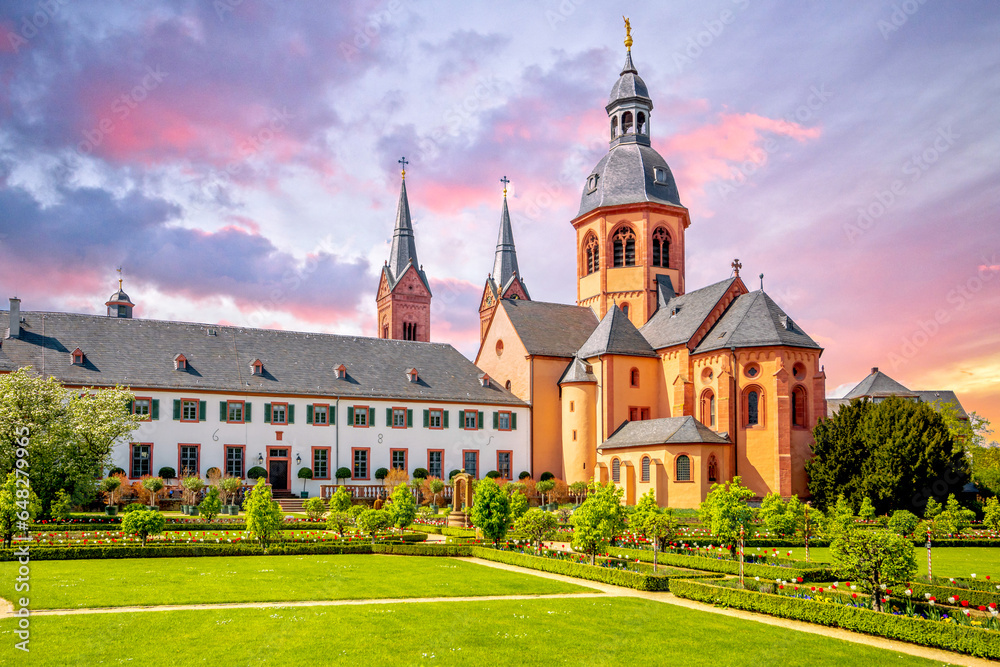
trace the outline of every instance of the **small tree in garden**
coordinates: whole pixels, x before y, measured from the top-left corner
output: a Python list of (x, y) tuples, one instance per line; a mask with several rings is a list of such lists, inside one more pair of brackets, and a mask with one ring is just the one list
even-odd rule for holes
[(384, 482), (389, 473), (388, 469), (384, 467), (379, 467), (381, 468), (376, 469), (373, 476), (377, 481)]
[(166, 520), (161, 512), (153, 510), (138, 510), (126, 514), (122, 520), (122, 531), (127, 534), (138, 535), (142, 542), (142, 547), (146, 546), (147, 539), (149, 535), (154, 535), (163, 532), (165, 526)]
[(404, 469), (392, 468), (386, 475), (382, 481), (387, 488), (394, 489), (400, 484), (409, 482), (409, 476)]
[(512, 520), (516, 520), (524, 516), (529, 510), (529, 503), (527, 497), (521, 492), (516, 490), (510, 493), (510, 502), (511, 516)]
[(151, 495), (150, 505), (152, 506), (157, 505), (157, 495), (164, 487), (163, 479), (159, 477), (147, 477), (142, 480), (142, 485)]
[(157, 475), (166, 480), (175, 479), (177, 476), (175, 469), (168, 466), (159, 468)]
[(612, 483), (604, 484), (595, 481), (591, 487), (592, 492), (580, 507), (574, 513), (572, 521), (575, 528), (572, 544), (573, 548), (590, 556), (591, 565), (594, 565), (596, 554), (604, 549), (623, 532), (625, 525), (625, 512), (621, 503), (624, 491)]
[[(767, 530), (774, 535), (780, 537), (786, 537), (795, 534), (797, 527), (797, 507), (790, 507), (791, 500), (787, 503), (776, 493), (769, 493), (763, 499), (759, 513), (759, 518)], [(793, 497), (794, 502), (798, 504), (797, 498)]]
[(417, 511), (417, 507), (412, 493), (408, 485), (404, 482), (397, 485), (393, 491), (391, 496), (392, 500), (390, 507), (390, 511), (392, 515), (392, 523), (401, 530), (411, 525), (416, 517)]
[(413, 470), (412, 477), (415, 480), (425, 480), (429, 478), (430, 474), (428, 470), (422, 467), (418, 467)]
[(311, 468), (303, 466), (298, 470), (297, 474), (298, 478), (303, 480), (303, 492), (305, 492), (306, 488), (307, 481), (313, 478), (313, 472)]
[(540, 494), (542, 505), (546, 504), (546, 497), (555, 487), (555, 482), (551, 477), (542, 481), (539, 481), (536, 485), (536, 491)]
[(865, 496), (859, 509), (858, 513), (858, 517), (866, 522), (874, 519), (876, 515), (876, 510), (869, 497)]
[[(40, 503), (38, 498), (31, 489), (27, 489), (28, 499), (23, 498), (25, 487), (17, 485), (17, 476), (15, 472), (10, 472), (0, 490), (0, 534), (5, 548), (11, 546), (13, 536), (17, 533), (19, 524), (28, 524), (40, 513)], [(22, 492), (20, 498), (18, 491)]]
[(200, 493), (205, 486), (205, 482), (201, 478), (196, 475), (189, 475), (182, 478), (181, 485), (184, 489), (184, 494), (187, 505), (195, 505)]
[(67, 521), (70, 517), (72, 506), (72, 498), (64, 489), (58, 489), (51, 504), (51, 515), (54, 520), (61, 522)]
[(971, 523), (975, 518), (975, 512), (960, 505), (955, 497), (952, 493), (948, 498), (943, 513), (942, 511), (935, 521), (940, 525), (940, 529), (947, 534), (956, 535), (960, 535)]
[(983, 504), (984, 515), (983, 524), (995, 533), (1000, 532), (1000, 502), (995, 496), (986, 500)]
[(263, 467), (257, 466), (253, 466), (247, 471), (246, 475), (247, 479), (253, 480), (264, 479), (266, 480), (267, 476), (267, 471)]
[(306, 513), (310, 521), (319, 521), (322, 517), (323, 514), (327, 509), (326, 505), (322, 498), (318, 497), (314, 497), (309, 499), (303, 504), (303, 508)]
[(476, 487), (471, 515), (471, 522), (482, 532), (484, 537), (493, 541), (495, 547), (499, 547), (499, 542), (506, 536), (511, 520), (511, 509), (509, 495), (491, 478), (485, 478)]
[(118, 491), (121, 487), (123, 481), (117, 476), (109, 476), (101, 481), (99, 488), (103, 495), (108, 506), (113, 506), (117, 504), (117, 499)]
[(851, 530), (832, 541), (831, 554), (836, 570), (841, 577), (857, 583), (872, 599), (875, 611), (882, 611), (883, 592), (900, 584), (904, 584), (912, 579), (917, 570), (913, 544), (902, 536), (883, 530)]
[(651, 489), (641, 496), (634, 509), (628, 519), (628, 525), (632, 532), (643, 536), (648, 537), (645, 532), (645, 522), (649, 516), (659, 513), (660, 509), (655, 498), (655, 492)]
[(542, 541), (550, 539), (555, 533), (558, 525), (556, 517), (552, 514), (543, 510), (536, 508), (529, 510), (522, 516), (515, 521), (514, 529), (516, 533), (525, 535), (530, 543), (540, 547)]
[(241, 478), (233, 476), (234, 477), (225, 477), (220, 480), (218, 486), (223, 504), (230, 504), (229, 501), (234, 498), (243, 484), (243, 480)]
[(674, 539), (678, 530), (678, 523), (671, 508), (667, 508), (661, 511), (647, 514), (643, 520), (643, 533), (652, 541), (654, 549), (653, 567), (655, 573), (657, 569), (658, 552), (664, 549), (668, 543)]
[(518, 480), (523, 482), (525, 479), (529, 479), (531, 478), (531, 474), (527, 471), (521, 471), (518, 476)]
[(335, 530), (340, 536), (344, 535), (346, 526), (351, 524), (354, 519), (350, 513), (346, 511), (336, 511), (330, 510), (327, 519), (326, 525), (328, 530)]
[(435, 477), (432, 477), (425, 479), (424, 484), (431, 497), (432, 504), (437, 505), (439, 496), (444, 490), (446, 486), (442, 479)]
[(339, 485), (343, 479), (344, 480), (351, 478), (352, 474), (350, 469), (347, 467), (340, 467), (335, 471), (335, 476)]
[(337, 490), (331, 497), (329, 503), (329, 510), (331, 513), (338, 512), (346, 512), (351, 508), (352, 502), (352, 495), (346, 486), (340, 486)]
[(894, 533), (903, 536), (913, 535), (920, 523), (920, 519), (912, 513), (906, 510), (896, 510), (889, 519), (888, 526), (889, 530)]
[(924, 516), (925, 519), (930, 521), (935, 519), (943, 511), (943, 507), (941, 505), (935, 498), (932, 497), (928, 499), (925, 507)]
[(272, 499), (271, 489), (261, 477), (244, 500), (244, 508), (246, 515), (246, 525), (247, 533), (262, 546), (266, 548), (276, 537), (280, 537), (281, 530), (283, 523), (283, 517), (279, 504)]
[(580, 504), (581, 498), (585, 496), (587, 492), (587, 484), (583, 481), (578, 481), (573, 483), (569, 487), (569, 492), (574, 498), (576, 504)]
[(356, 523), (357, 527), (365, 534), (370, 536), (373, 544), (374, 544), (376, 533), (383, 532), (393, 525), (393, 518), (390, 512), (386, 510), (365, 509), (357, 516)]
[(753, 511), (746, 502), (756, 494), (742, 484), (741, 477), (737, 476), (728, 482), (713, 484), (709, 493), (699, 509), (699, 516), (704, 524), (709, 526), (711, 534), (717, 537), (725, 544), (729, 545), (731, 555), (735, 556), (741, 528), (747, 529), (753, 518)]
[(211, 486), (204, 499), (199, 505), (200, 512), (205, 518), (207, 522), (211, 522), (220, 513), (222, 506), (219, 490), (217, 486)]
[(824, 532), (825, 517), (821, 511), (812, 507), (809, 503), (799, 503), (796, 507), (795, 513), (796, 519), (797, 529), (802, 536), (804, 541), (805, 551), (805, 558), (807, 562), (810, 560), (809, 553), (810, 541), (812, 538), (822, 536)]
[(843, 494), (838, 497), (835, 507), (827, 514), (826, 531), (832, 540), (853, 530), (855, 523), (853, 509)]

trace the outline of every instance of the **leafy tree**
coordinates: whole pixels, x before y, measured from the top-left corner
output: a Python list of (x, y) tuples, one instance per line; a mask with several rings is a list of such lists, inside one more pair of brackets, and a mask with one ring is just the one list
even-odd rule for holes
[(524, 493), (515, 490), (510, 495), (510, 499), (511, 519), (516, 520), (524, 516), (529, 510), (529, 502)]
[(417, 507), (413, 496), (407, 483), (401, 483), (396, 486), (391, 495), (392, 502), (389, 510), (392, 516), (392, 522), (397, 528), (402, 529), (411, 525), (416, 517), (417, 513)]
[(537, 508), (529, 510), (515, 522), (514, 529), (516, 533), (525, 535), (531, 543), (539, 547), (544, 540), (551, 539), (557, 529), (558, 523), (555, 515)]
[(446, 486), (442, 479), (435, 477), (430, 477), (425, 480), (426, 487), (430, 494), (432, 499), (432, 504), (437, 505), (438, 496), (439, 496)]
[(858, 517), (866, 521), (872, 521), (876, 515), (875, 509), (869, 497), (865, 496), (862, 501), (861, 505), (858, 512)]
[(645, 523), (647, 518), (652, 515), (659, 513), (660, 509), (655, 498), (655, 491), (651, 489), (641, 496), (628, 518), (628, 527), (635, 533), (643, 536), (648, 537), (645, 532)]
[(335, 476), (338, 481), (338, 483), (342, 480), (349, 479), (352, 475), (350, 468), (346, 467), (340, 467), (335, 471)]
[(18, 530), (19, 526), (30, 523), (40, 511), (40, 504), (37, 497), (30, 488), (17, 485), (17, 473), (9, 472), (0, 491), (0, 537), (2, 537), (4, 547), (10, 547), (14, 535), (23, 530)]
[(364, 509), (356, 518), (356, 523), (359, 529), (365, 534), (370, 535), (373, 545), (377, 533), (385, 531), (393, 525), (393, 516), (389, 511), (385, 510)]
[(197, 475), (189, 474), (181, 479), (181, 485), (184, 489), (184, 495), (188, 505), (192, 505), (196, 504), (199, 495), (201, 491), (205, 486), (205, 482)]
[(51, 515), (53, 519), (62, 522), (67, 521), (70, 517), (72, 506), (72, 497), (64, 490), (60, 489), (56, 491), (56, 496), (51, 506)]
[(327, 510), (326, 504), (321, 497), (314, 497), (309, 499), (303, 504), (303, 508), (306, 513), (310, 521), (318, 521)]
[(575, 528), (572, 544), (573, 548), (590, 556), (591, 565), (594, 565), (596, 554), (605, 548), (622, 533), (625, 527), (625, 513), (621, 503), (624, 491), (612, 483), (602, 484), (594, 481), (591, 486), (592, 492), (574, 513), (572, 521)]
[(328, 515), (327, 520), (327, 529), (336, 531), (338, 535), (343, 536), (347, 525), (351, 524), (354, 520), (350, 513), (345, 511), (333, 511), (331, 510)]
[(388, 469), (384, 467), (379, 467), (374, 473), (374, 477), (376, 480), (383, 481), (387, 477), (389, 473)]
[(206, 496), (199, 505), (199, 511), (205, 518), (207, 522), (211, 522), (220, 512), (222, 508), (222, 503), (220, 499), (220, 494), (217, 486), (212, 486), (207, 493)]
[(329, 504), (329, 512), (346, 512), (351, 508), (352, 502), (352, 495), (346, 486), (340, 486), (337, 490), (331, 497)]
[(127, 513), (123, 518), (121, 523), (123, 532), (127, 534), (138, 535), (142, 541), (142, 546), (146, 546), (147, 539), (149, 535), (154, 535), (163, 532), (166, 522), (164, 515), (158, 511), (144, 509)]
[(827, 516), (825, 527), (827, 533), (831, 540), (832, 540), (851, 531), (855, 528), (855, 519), (853, 509), (851, 505), (844, 495), (840, 495), (835, 506), (833, 506)]
[(230, 504), (229, 500), (235, 498), (237, 493), (243, 485), (243, 479), (233, 476), (231, 477), (225, 477), (218, 481), (218, 486), (223, 504)]
[(988, 527), (995, 533), (1000, 532), (1000, 501), (995, 497), (987, 499), (983, 504), (984, 515), (983, 524)]
[(654, 573), (656, 572), (658, 563), (658, 552), (663, 550), (669, 542), (675, 538), (678, 530), (678, 523), (671, 508), (647, 514), (643, 520), (643, 533), (652, 541), (654, 549), (653, 564)]
[(280, 537), (283, 521), (283, 516), (279, 504), (272, 499), (271, 489), (263, 478), (259, 478), (254, 486), (244, 501), (244, 508), (246, 515), (246, 525), (247, 533), (262, 546), (266, 548), (276, 537)]
[(776, 493), (769, 493), (764, 498), (758, 515), (767, 530), (774, 535), (781, 537), (786, 537), (795, 534), (797, 527), (797, 516), (794, 511), (790, 511), (787, 503)]
[(365, 505), (351, 505), (347, 511), (348, 515), (352, 518), (355, 522), (360, 515), (360, 514), (371, 508)]
[(915, 515), (907, 510), (896, 510), (889, 520), (888, 526), (890, 531), (896, 534), (903, 536), (913, 535), (920, 523), (920, 519)]
[(142, 480), (142, 485), (151, 495), (151, 500), (149, 504), (154, 506), (157, 505), (157, 495), (164, 487), (163, 479), (159, 477), (147, 477)]
[(481, 530), (484, 536), (494, 542), (494, 546), (498, 547), (500, 542), (507, 534), (511, 519), (511, 507), (510, 498), (506, 492), (498, 486), (492, 478), (487, 477), (478, 484), (475, 493), (471, 516), (472, 523)]
[(99, 489), (104, 495), (107, 505), (111, 506), (116, 505), (117, 500), (116, 498), (118, 491), (122, 485), (122, 480), (118, 475), (107, 477), (100, 482)]
[(924, 518), (930, 521), (934, 520), (943, 511), (943, 507), (932, 497), (926, 503), (924, 514)]
[(902, 536), (883, 530), (852, 530), (834, 540), (831, 546), (831, 557), (840, 576), (858, 583), (864, 591), (871, 596), (875, 610), (882, 611), (882, 596), (884, 589), (911, 581), (917, 570), (913, 544)]
[(936, 521), (939, 525), (939, 529), (950, 535), (960, 535), (971, 523), (975, 518), (975, 512), (960, 505), (955, 497), (952, 493), (948, 498), (946, 503), (945, 510), (937, 517)]
[(859, 398), (842, 407), (832, 418), (821, 421), (814, 430), (813, 458), (806, 463), (810, 491), (819, 507), (824, 510), (832, 506), (836, 497), (842, 493), (854, 506), (869, 497), (878, 514), (886, 514), (897, 508), (915, 508), (923, 502), (928, 489), (939, 488), (942, 481), (953, 491), (960, 490), (969, 480), (969, 467), (961, 448), (957, 446), (942, 416), (928, 404), (895, 397), (890, 397), (878, 403)]
[(810, 560), (809, 549), (811, 539), (825, 534), (825, 527), (826, 519), (823, 513), (819, 510), (814, 508), (808, 503), (798, 503), (790, 508), (793, 512), (796, 518), (797, 531), (803, 536), (805, 551), (805, 558), (807, 562)]
[(586, 482), (582, 481), (576, 481), (569, 485), (569, 491), (578, 505), (580, 502), (580, 498), (586, 495), (588, 486)]
[(735, 476), (731, 481), (713, 484), (709, 493), (699, 507), (699, 516), (702, 522), (708, 526), (712, 535), (716, 536), (725, 544), (729, 545), (730, 553), (735, 556), (741, 526), (745, 531), (752, 521), (754, 512), (746, 502), (756, 495), (753, 491), (743, 486), (741, 477)]
[(130, 410), (131, 393), (119, 387), (83, 392), (66, 390), (54, 378), (42, 379), (28, 367), (0, 376), (0, 475), (5, 475), (15, 469), (16, 443), (21, 437), (21, 428), (28, 429), (28, 453), (31, 463), (31, 486), (41, 502), (41, 515), (48, 518), (57, 491), (62, 488), (71, 496), (73, 505), (85, 505), (92, 500), (97, 489), (94, 482), (110, 464), (113, 445), (120, 440), (127, 440), (138, 426), (138, 419)]
[(556, 484), (553, 478), (544, 479), (536, 484), (536, 489), (541, 496), (541, 500), (542, 504), (546, 504), (546, 496), (555, 489)]
[(308, 480), (313, 478), (313, 472), (311, 468), (304, 466), (299, 469), (297, 473), (297, 477), (303, 480), (303, 492), (305, 492), (305, 488)]

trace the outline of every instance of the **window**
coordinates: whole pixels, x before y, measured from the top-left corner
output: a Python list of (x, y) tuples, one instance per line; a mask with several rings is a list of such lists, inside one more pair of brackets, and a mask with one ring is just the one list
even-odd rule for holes
[(394, 449), (390, 451), (391, 468), (394, 469), (405, 471), (407, 470), (407, 449)]
[(186, 358), (183, 354), (179, 354), (174, 357), (175, 366), (175, 370), (182, 371), (187, 370), (188, 366)]
[(716, 457), (712, 454), (709, 459), (707, 472), (708, 474), (708, 482), (717, 482), (719, 473), (718, 472), (718, 463)]
[(630, 386), (634, 388), (639, 387), (639, 370), (636, 368), (632, 368), (630, 372)]
[(181, 399), (181, 421), (192, 422), (199, 421), (199, 401), (195, 400)]
[(623, 135), (631, 133), (633, 130), (633, 115), (631, 111), (627, 111), (622, 114), (621, 129)]
[(478, 478), (478, 451), (463, 450), (463, 456), (464, 470), (474, 478)]
[(431, 477), (443, 478), (443, 450), (428, 450), (428, 471)]
[(307, 407), (307, 422), (317, 426), (326, 426), (330, 424), (330, 410), (329, 405), (323, 404), (315, 404)]
[(495, 412), (494, 426), (497, 430), (506, 431), (512, 430), (513, 424), (512, 413), (508, 411)]
[(367, 406), (354, 406), (348, 408), (348, 420), (353, 427), (366, 428), (369, 426), (369, 422), (374, 418), (374, 408), (369, 409)]
[(467, 430), (476, 430), (480, 427), (479, 414), (474, 410), (465, 410), (463, 413), (463, 427)]
[(641, 482), (650, 482), (650, 457), (644, 455), (641, 460)]
[(443, 411), (440, 409), (430, 409), (424, 411), (425, 419), (425, 426), (434, 429), (439, 429), (443, 428)]
[(633, 421), (650, 420), (650, 408), (646, 407), (629, 407), (629, 421)]
[(804, 387), (796, 386), (791, 395), (791, 402), (792, 422), (794, 426), (802, 427), (806, 426), (806, 393)]
[(667, 169), (660, 167), (655, 167), (654, 170), (654, 179), (655, 183), (663, 185), (667, 184)]
[(575, 403), (574, 401), (570, 401), (569, 404), (569, 412), (574, 412), (575, 410)]
[(573, 429), (575, 430), (572, 430), (572, 439), (573, 441), (577, 441), (577, 430)]
[(255, 376), (259, 376), (263, 375), (263, 363), (258, 359), (251, 363), (251, 374)]
[(504, 349), (504, 344), (502, 339), (498, 339), (495, 345), (495, 352), (497, 357), (501, 357), (503, 353)]
[(178, 470), (179, 474), (189, 474), (200, 475), (199, 457), (200, 445), (179, 445), (179, 453)]
[(312, 470), (314, 479), (330, 479), (330, 470), (329, 466), (330, 454), (330, 448), (326, 447), (314, 447), (312, 450)]
[(271, 423), (277, 425), (288, 424), (288, 405), (285, 403), (271, 403)]
[(497, 470), (503, 479), (508, 480), (512, 479), (511, 474), (512, 451), (497, 451)]
[(627, 317), (629, 316), (630, 307), (628, 303), (624, 303), (620, 305), (620, 308), (623, 314)]
[(800, 362), (793, 365), (793, 374), (794, 378), (800, 381), (804, 380), (806, 376), (806, 369), (804, 365)]
[(691, 481), (690, 458), (686, 455), (679, 455), (676, 460), (676, 481)]
[(636, 124), (638, 134), (647, 134), (646, 123), (646, 115), (642, 112), (638, 112), (637, 115), (637, 122)]
[(417, 335), (417, 324), (410, 322), (403, 322), (403, 340), (414, 341), (418, 340)]
[(759, 366), (755, 363), (749, 363), (745, 368), (745, 375), (750, 378), (755, 378), (759, 374), (760, 370)]
[(612, 480), (615, 484), (620, 482), (620, 460), (616, 458), (612, 460)]
[(228, 476), (242, 478), (244, 477), (244, 460), (245, 446), (239, 446), (227, 445), (225, 448), (225, 474)]
[(624, 226), (617, 230), (613, 237), (613, 267), (635, 266), (635, 235), (632, 229), (628, 226)]
[(508, 379), (505, 383), (505, 388), (508, 392), (511, 391), (511, 381), (509, 380)]
[(82, 351), (78, 348), (71, 353), (71, 365), (83, 365), (84, 361), (84, 355)]
[(617, 138), (618, 130), (618, 120), (617, 116), (613, 116), (611, 120), (611, 140)]
[(762, 424), (761, 403), (761, 392), (757, 387), (751, 387), (745, 392), (744, 407), (744, 412), (745, 416), (744, 421), (744, 426), (756, 426)]
[(412, 425), (412, 411), (404, 408), (391, 408), (391, 428), (405, 428), (409, 425)]
[(590, 233), (587, 237), (584, 242), (586, 257), (585, 274), (588, 275), (597, 272), (600, 266), (599, 257), (599, 244), (596, 234)]
[(669, 268), (670, 240), (669, 234), (665, 228), (660, 227), (653, 231), (652, 240), (653, 267), (658, 267)]
[(353, 471), (352, 476), (353, 479), (363, 479), (367, 480), (369, 477), (368, 466), (369, 448), (352, 448)]
[(714, 393), (711, 389), (707, 389), (702, 393), (701, 406), (701, 422), (707, 426), (715, 427), (715, 398)]
[(137, 398), (133, 401), (133, 413), (143, 421), (148, 421), (152, 419), (151, 410), (152, 400), (149, 398)]
[(152, 444), (144, 443), (133, 443), (130, 467), (130, 478), (140, 478), (151, 474), (151, 458)]
[(227, 401), (227, 410), (226, 421), (229, 423), (244, 423), (244, 401)]
[(599, 179), (599, 174), (592, 174), (588, 177), (587, 186), (587, 192), (590, 193), (596, 191)]

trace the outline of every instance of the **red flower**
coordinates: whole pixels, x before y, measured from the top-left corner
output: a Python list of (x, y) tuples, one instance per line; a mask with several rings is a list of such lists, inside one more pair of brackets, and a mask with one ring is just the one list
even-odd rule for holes
[(985, 606), (981, 605), (977, 609), (981, 612), (985, 612), (987, 608)]
[(815, 587), (811, 587), (810, 590), (813, 592), (815, 592)]
[(799, 578), (798, 576), (796, 580), (798, 583), (802, 583), (803, 579), (801, 576)]
[(969, 602), (966, 600), (962, 600), (961, 602), (961, 606), (963, 607), (967, 607), (969, 606)]
[(852, 593), (852, 598), (856, 599), (858, 597), (857, 594), (858, 593)]

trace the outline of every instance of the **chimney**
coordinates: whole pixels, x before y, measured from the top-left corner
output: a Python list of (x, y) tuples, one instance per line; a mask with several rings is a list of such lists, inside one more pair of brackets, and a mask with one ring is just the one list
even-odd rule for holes
[(10, 300), (10, 323), (9, 338), (18, 338), (20, 333), (20, 324), (21, 320), (20, 311), (20, 299), (13, 297)]
[(872, 367), (871, 370), (871, 374), (875, 374), (879, 372), (879, 371), (878, 367)]

